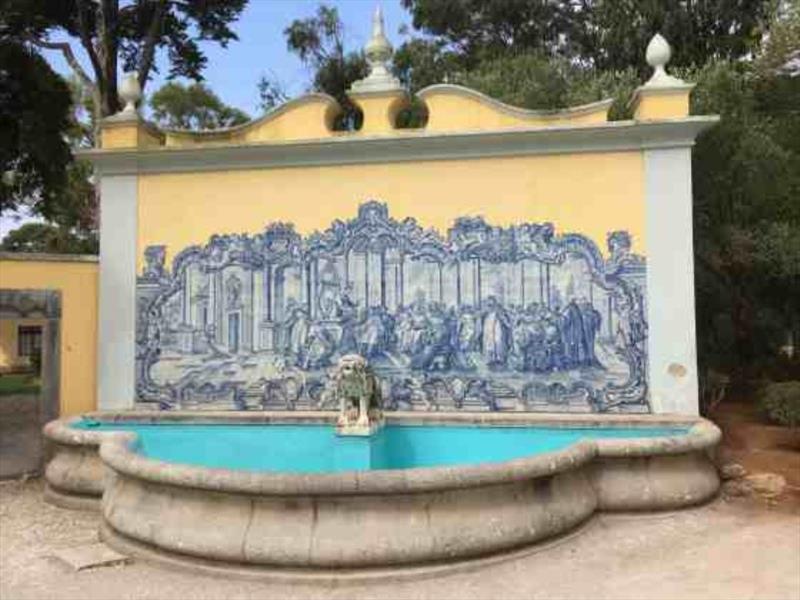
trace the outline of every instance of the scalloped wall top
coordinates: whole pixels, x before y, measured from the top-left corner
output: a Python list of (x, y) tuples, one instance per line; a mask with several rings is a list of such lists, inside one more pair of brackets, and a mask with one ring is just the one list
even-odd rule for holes
[(611, 98), (584, 105), (557, 110), (531, 110), (509, 105), (470, 88), (448, 84), (437, 84), (423, 89), (417, 95), (428, 107), (428, 119), (426, 130), (435, 132), (468, 131), (522, 127), (575, 126), (603, 123), (608, 120), (608, 112), (613, 102)]
[[(408, 105), (409, 97), (404, 91), (364, 96), (353, 94), (353, 100), (364, 112), (364, 127), (357, 131), (334, 131), (333, 122), (343, 109), (335, 98), (325, 94), (313, 93), (288, 101), (256, 119), (235, 127), (205, 131), (194, 131), (171, 129), (159, 131), (149, 124), (139, 120), (137, 125), (150, 131), (151, 144), (178, 147), (206, 145), (242, 145), (344, 137), (379, 135), (412, 135), (466, 131), (480, 131), (557, 126), (579, 126), (606, 122), (612, 100), (608, 99), (581, 106), (553, 111), (531, 110), (508, 105), (471, 89), (455, 85), (439, 84), (422, 89), (416, 96), (427, 106), (428, 120), (424, 127), (413, 129), (398, 129), (393, 124), (399, 109)], [(106, 148), (140, 146), (129, 136), (122, 138), (120, 131), (110, 132), (126, 124), (108, 121), (104, 123)], [(137, 127), (136, 119), (125, 121), (128, 126)]]

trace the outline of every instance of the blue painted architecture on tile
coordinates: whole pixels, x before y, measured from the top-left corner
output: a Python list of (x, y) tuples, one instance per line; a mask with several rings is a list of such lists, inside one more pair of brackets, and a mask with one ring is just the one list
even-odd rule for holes
[(413, 410), (508, 410), (586, 412), (648, 412), (646, 352), (647, 336), (644, 258), (630, 253), (631, 238), (624, 230), (609, 233), (607, 259), (590, 239), (578, 234), (557, 234), (552, 224), (523, 223), (501, 228), (474, 216), (457, 217), (446, 234), (423, 228), (411, 217), (392, 219), (386, 203), (363, 202), (355, 219), (334, 221), (327, 230), (302, 237), (287, 223), (271, 223), (258, 235), (213, 235), (206, 245), (183, 248), (167, 271), (163, 245), (144, 249), (144, 268), (137, 280), (137, 402), (163, 408), (264, 410), (325, 408), (323, 391), (327, 372), (342, 354), (357, 352), (368, 358), (380, 379), (387, 409)]

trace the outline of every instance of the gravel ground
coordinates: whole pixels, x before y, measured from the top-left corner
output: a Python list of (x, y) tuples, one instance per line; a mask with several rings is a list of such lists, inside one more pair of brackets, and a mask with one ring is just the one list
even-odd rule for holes
[(98, 515), (54, 508), (41, 502), (41, 480), (0, 483), (0, 599), (44, 599), (185, 598), (200, 599), (295, 598), (377, 599), (412, 598), (495, 598), (690, 599), (699, 598), (800, 600), (800, 513), (796, 504), (770, 507), (750, 501), (717, 501), (701, 508), (681, 512), (638, 516), (598, 515), (582, 532), (533, 554), (464, 572), (420, 580), (337, 585), (309, 584), (282, 584), (174, 571), (137, 561), (127, 565), (97, 568), (75, 573), (51, 555), (58, 549), (97, 541)]
[(35, 472), (40, 469), (43, 456), (42, 433), (42, 402), (39, 394), (14, 394), (0, 396), (0, 479), (18, 477), (23, 474)]

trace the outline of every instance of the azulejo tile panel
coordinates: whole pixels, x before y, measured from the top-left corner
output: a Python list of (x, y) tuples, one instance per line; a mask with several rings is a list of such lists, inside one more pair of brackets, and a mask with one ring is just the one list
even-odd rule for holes
[(165, 246), (148, 246), (144, 251), (144, 268), (137, 280), (137, 403), (169, 408), (261, 410), (325, 408), (323, 391), (328, 370), (344, 354), (356, 352), (367, 357), (380, 378), (386, 408), (412, 410), (510, 410), (588, 412), (648, 412), (645, 259), (630, 252), (631, 238), (624, 230), (608, 233), (607, 259), (590, 239), (575, 233), (557, 234), (553, 224), (520, 223), (501, 228), (477, 216), (457, 217), (446, 233), (422, 228), (413, 217), (392, 218), (385, 203), (370, 201), (361, 204), (355, 218), (334, 221), (326, 230), (301, 237), (289, 223), (271, 223), (258, 235), (221, 234), (212, 236), (204, 246), (191, 246), (180, 251), (169, 270), (165, 266)]

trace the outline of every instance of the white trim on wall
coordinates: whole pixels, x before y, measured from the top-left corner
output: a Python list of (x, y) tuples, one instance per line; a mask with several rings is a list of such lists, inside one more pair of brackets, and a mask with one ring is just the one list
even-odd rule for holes
[(97, 362), (98, 408), (103, 411), (133, 408), (135, 394), (135, 300), (137, 235), (137, 177), (129, 175), (113, 176), (105, 174), (101, 179), (99, 294), (98, 335)]
[(624, 151), (692, 146), (698, 133), (717, 122), (716, 115), (649, 122), (618, 121), (586, 126), (558, 126), (458, 133), (427, 133), (423, 130), (404, 130), (390, 136), (343, 135), (326, 139), (240, 145), (212, 145), (189, 147), (159, 147), (111, 150), (94, 149), (80, 152), (81, 156), (91, 160), (102, 174), (120, 174), (211, 171), (216, 170), (280, 168), (312, 166), (466, 159), (551, 154)]
[(649, 333), (648, 346), (650, 400), (653, 413), (675, 413), (697, 415), (699, 410), (696, 347), (693, 252), (691, 147), (650, 150), (644, 152), (646, 219), (647, 292)]

